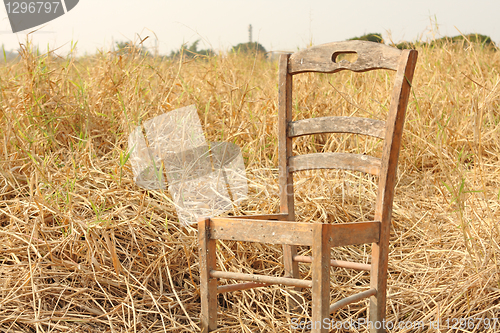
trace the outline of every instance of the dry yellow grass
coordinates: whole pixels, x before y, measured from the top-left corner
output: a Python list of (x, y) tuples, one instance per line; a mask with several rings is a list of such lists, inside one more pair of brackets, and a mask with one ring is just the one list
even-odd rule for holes
[[(175, 332), (198, 331), (199, 313), (197, 231), (180, 226), (167, 192), (141, 190), (133, 183), (131, 169), (125, 162), (128, 132), (141, 121), (182, 106), (196, 104), (208, 140), (227, 140), (240, 145), (245, 159), (251, 195), (239, 213), (266, 213), (278, 210), (276, 125), (277, 109), (277, 64), (263, 60), (236, 56), (170, 62), (136, 55), (121, 56), (108, 53), (82, 58), (59, 58), (54, 53), (35, 56), (27, 46), (20, 62), (0, 66), (0, 332)], [(477, 326), (466, 331), (484, 331), (484, 318), (500, 318), (499, 232), (500, 210), (500, 53), (477, 46), (463, 48), (447, 45), (437, 48), (421, 48), (405, 127), (393, 217), (389, 271), (388, 321), (423, 321), (428, 332), (430, 321), (441, 320), (441, 332), (458, 331), (445, 326), (464, 318), (474, 318)], [(295, 88), (297, 118), (330, 114), (382, 117), (386, 111), (391, 74), (373, 73), (355, 74), (344, 72), (336, 76), (303, 75)], [(374, 187), (373, 178), (345, 172), (319, 172), (336, 177), (323, 182), (315, 172), (298, 174), (298, 218), (312, 221), (333, 222), (355, 221), (371, 215)], [(292, 326), (284, 310), (286, 289), (275, 286), (220, 296), (219, 322), (225, 332), (288, 332)], [(228, 269), (281, 274), (280, 248), (261, 245), (220, 243), (219, 264)], [(377, 153), (380, 145), (376, 140), (345, 136), (318, 136), (297, 141), (296, 149), (303, 152), (342, 149)], [(337, 268), (332, 275), (333, 300), (364, 288), (367, 274)], [(333, 250), (336, 258), (367, 262), (369, 250), (366, 246)], [(366, 317), (366, 302), (359, 302), (339, 311), (334, 319), (342, 321)], [(308, 275), (308, 266), (303, 266), (304, 277)], [(413, 332), (417, 329), (403, 329), (399, 332)]]

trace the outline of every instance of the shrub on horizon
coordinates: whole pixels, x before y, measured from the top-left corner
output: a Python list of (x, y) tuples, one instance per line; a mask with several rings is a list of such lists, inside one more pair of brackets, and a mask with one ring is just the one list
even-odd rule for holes
[(256, 42), (248, 42), (246, 43), (240, 43), (235, 46), (231, 49), (231, 53), (255, 54), (262, 55), (267, 53), (267, 51), (260, 43)]
[(382, 35), (379, 33), (369, 33), (358, 37), (354, 37), (347, 40), (358, 40), (374, 42), (379, 43), (384, 43), (384, 41)]
[(180, 57), (181, 55), (186, 58), (194, 58), (198, 56), (211, 57), (216, 55), (214, 51), (212, 49), (208, 49), (198, 50), (197, 48), (200, 40), (199, 39), (194, 42), (188, 48), (187, 44), (183, 44), (179, 50), (174, 52), (174, 51), (171, 52), (169, 58), (173, 59), (176, 58)]

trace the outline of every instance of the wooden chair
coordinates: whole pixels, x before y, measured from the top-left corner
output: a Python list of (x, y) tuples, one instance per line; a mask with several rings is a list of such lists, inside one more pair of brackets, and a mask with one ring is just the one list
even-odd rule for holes
[[(320, 45), (292, 54), (281, 55), (279, 62), (279, 126), (280, 213), (272, 215), (206, 218), (200, 220), (198, 224), (199, 231), (201, 283), (201, 323), (203, 332), (208, 332), (217, 328), (217, 294), (258, 287), (269, 284), (279, 284), (312, 289), (312, 323), (321, 323), (340, 307), (369, 297), (369, 321), (373, 323), (371, 332), (384, 332), (383, 322), (386, 310), (386, 293), (390, 224), (398, 159), (406, 109), (418, 52), (414, 50), (401, 50), (381, 44), (361, 41), (348, 41)], [(294, 75), (306, 72), (335, 73), (344, 70), (362, 72), (380, 69), (396, 71), (388, 116), (386, 121), (354, 117), (323, 117), (292, 121), (292, 82)], [(379, 176), (374, 221), (336, 224), (310, 223), (295, 222), (294, 205), (293, 173), (297, 171), (326, 168), (353, 170)], [(216, 240), (229, 240), (278, 244), (283, 244), (285, 277), (277, 277), (221, 271), (216, 268)], [(341, 153), (320, 153), (292, 156), (292, 138), (319, 133), (352, 133), (385, 139), (381, 159), (365, 155)], [(330, 305), (330, 266), (370, 271), (370, 286), (368, 290), (346, 298)], [(330, 259), (331, 248), (334, 247), (372, 243), (372, 255), (371, 264), (355, 263)], [(299, 279), (298, 262), (311, 263), (312, 280)], [(297, 246), (312, 246), (312, 257), (297, 256)], [(247, 281), (239, 284), (216, 286), (219, 278)], [(356, 61), (337, 60), (338, 56), (346, 53), (357, 53), (358, 57)], [(323, 325), (313, 325), (312, 332), (327, 332), (328, 328)]]

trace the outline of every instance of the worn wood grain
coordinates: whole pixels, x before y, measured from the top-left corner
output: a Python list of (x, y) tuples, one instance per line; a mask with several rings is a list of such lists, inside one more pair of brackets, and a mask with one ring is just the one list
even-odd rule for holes
[[(349, 70), (357, 72), (363, 72), (376, 69), (383, 69), (396, 70), (400, 59), (401, 51), (395, 48), (385, 45), (377, 43), (362, 41), (346, 41), (319, 45), (295, 53), (290, 56), (288, 69), (288, 73), (292, 74), (296, 74), (304, 72), (314, 72), (333, 73), (344, 70)], [(353, 53), (357, 53), (358, 57), (356, 61), (352, 63), (346, 60), (335, 62), (335, 56), (344, 53)]]
[(375, 243), (379, 241), (381, 223), (378, 221), (371, 221), (367, 222), (357, 222), (351, 223), (329, 224), (325, 227), (330, 238), (331, 247), (336, 247), (352, 245)]
[(303, 171), (303, 170), (326, 169), (336, 169), (358, 171), (374, 175), (379, 175), (381, 166), (381, 159), (367, 155), (344, 153), (314, 153), (312, 154), (301, 155), (290, 157), (289, 160), (289, 168), (291, 172)]
[(381, 138), (382, 140), (385, 136), (385, 122), (378, 120), (366, 118), (354, 117), (335, 116), (331, 117), (322, 117), (306, 119), (290, 122), (288, 128), (288, 137), (296, 137), (306, 135), (325, 133), (345, 133), (358, 134)]
[(219, 218), (212, 218), (211, 225), (211, 232), (210, 237), (213, 239), (242, 241), (268, 243), (287, 245), (312, 245), (313, 241), (311, 230), (313, 225), (309, 223), (285, 222), (271, 221)]

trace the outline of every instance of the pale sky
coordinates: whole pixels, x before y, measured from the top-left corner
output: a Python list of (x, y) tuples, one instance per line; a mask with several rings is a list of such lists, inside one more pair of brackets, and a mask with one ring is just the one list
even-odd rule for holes
[[(166, 54), (178, 49), (184, 43), (190, 44), (200, 38), (199, 48), (212, 48), (218, 51), (226, 51), (236, 44), (248, 41), (248, 25), (253, 25), (253, 40), (259, 42), (269, 51), (295, 51), (308, 45), (344, 40), (367, 33), (382, 33), (384, 38), (391, 38), (395, 42), (406, 40), (411, 41), (418, 39), (427, 40), (432, 37), (453, 36), (462, 33), (479, 33), (487, 35), (500, 45), (500, 0), (329, 0), (265, 0), (204, 0), (80, 0), (77, 6), (66, 14), (47, 23), (37, 32), (31, 34), (33, 40), (42, 50), (59, 48), (59, 54), (63, 55), (69, 50), (71, 41), (77, 41), (78, 54), (95, 53), (97, 49), (109, 50), (114, 42), (150, 37), (143, 45), (151, 49), (157, 46), (160, 54)], [(6, 50), (17, 50), (20, 42), (24, 43), (28, 31), (12, 34), (5, 7), (0, 4), (0, 39)], [(33, 0), (11, 0), (16, 1), (37, 1)]]

